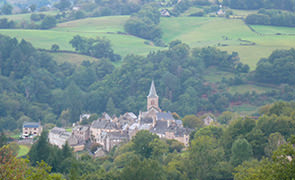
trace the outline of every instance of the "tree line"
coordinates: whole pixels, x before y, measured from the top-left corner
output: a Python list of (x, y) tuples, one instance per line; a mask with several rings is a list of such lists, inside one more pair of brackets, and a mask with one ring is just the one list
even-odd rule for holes
[(267, 25), (280, 26), (295, 27), (295, 13), (293, 12), (286, 12), (279, 10), (272, 10), (260, 9), (257, 14), (251, 14), (246, 17), (245, 21), (248, 25), (249, 24)]
[(291, 11), (295, 11), (295, 2), (292, 0), (226, 0), (222, 2), (231, 8), (236, 9), (250, 9), (248, 10), (255, 9), (265, 8), (268, 9), (278, 9)]

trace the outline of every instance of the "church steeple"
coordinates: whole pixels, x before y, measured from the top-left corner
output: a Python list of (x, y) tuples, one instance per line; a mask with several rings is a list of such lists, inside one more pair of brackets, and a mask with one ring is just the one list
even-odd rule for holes
[(161, 111), (160, 107), (159, 109), (158, 100), (158, 96), (156, 92), (156, 87), (155, 89), (154, 81), (152, 81), (150, 88), (149, 95), (148, 93), (147, 100), (147, 109), (148, 111), (152, 108), (156, 109), (157, 111)]
[(153, 98), (155, 98), (159, 96), (157, 95), (154, 83), (153, 79), (150, 87), (150, 90), (148, 96), (148, 97)]

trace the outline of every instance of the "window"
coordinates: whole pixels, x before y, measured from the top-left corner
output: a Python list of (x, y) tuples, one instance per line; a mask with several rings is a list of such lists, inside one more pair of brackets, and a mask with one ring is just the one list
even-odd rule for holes
[(37, 134), (35, 131), (34, 134)]
[(33, 129), (36, 130), (36, 128)]
[(28, 128), (25, 128), (26, 131)]
[(28, 132), (24, 132), (24, 134), (28, 134)]
[(155, 105), (155, 101), (153, 99), (151, 102), (151, 105)]

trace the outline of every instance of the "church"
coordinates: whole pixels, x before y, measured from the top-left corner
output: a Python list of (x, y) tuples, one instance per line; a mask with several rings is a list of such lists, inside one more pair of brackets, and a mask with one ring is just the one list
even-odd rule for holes
[(162, 112), (161, 108), (159, 106), (159, 96), (157, 95), (155, 86), (154, 81), (152, 81), (147, 99), (147, 111), (143, 112), (139, 112), (138, 121), (138, 130), (148, 130), (153, 133), (158, 135), (161, 138), (173, 139), (177, 140), (181, 142), (186, 146), (190, 145), (189, 144), (189, 135), (191, 131), (190, 129), (184, 128), (181, 120), (176, 120), (173, 116), (171, 112)]

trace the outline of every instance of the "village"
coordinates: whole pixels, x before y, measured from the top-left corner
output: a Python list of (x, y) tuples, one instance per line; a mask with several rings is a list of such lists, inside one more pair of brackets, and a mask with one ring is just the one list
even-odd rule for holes
[[(159, 97), (156, 92), (154, 81), (152, 81), (147, 99), (147, 111), (143, 112), (139, 112), (138, 116), (132, 112), (128, 112), (118, 117), (103, 113), (101, 117), (91, 123), (92, 124), (81, 125), (82, 123), (90, 118), (91, 114), (84, 114), (80, 115), (80, 121), (73, 124), (72, 132), (68, 132), (65, 128), (55, 127), (49, 131), (48, 138), (49, 143), (57, 146), (60, 148), (67, 143), (72, 147), (74, 152), (82, 151), (95, 146), (95, 150), (91, 154), (96, 157), (102, 156), (109, 152), (113, 147), (118, 146), (131, 140), (136, 133), (142, 130), (146, 130), (157, 135), (161, 138), (172, 139), (176, 140), (184, 145), (184, 147), (188, 147), (190, 134), (194, 130), (192, 129), (183, 127), (182, 120), (176, 119), (174, 118), (172, 113), (162, 111), (159, 106)], [(40, 136), (43, 129), (40, 123), (34, 122), (24, 122), (23, 127), (23, 132), (22, 137), (27, 138), (36, 136)], [(205, 125), (209, 125), (215, 120), (208, 116), (203, 120)]]

